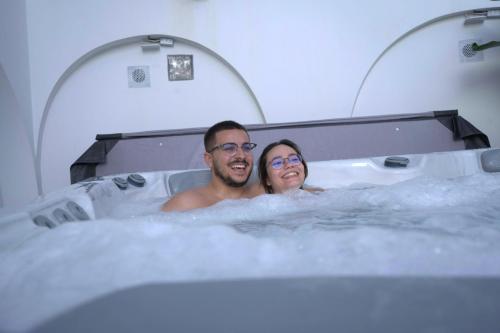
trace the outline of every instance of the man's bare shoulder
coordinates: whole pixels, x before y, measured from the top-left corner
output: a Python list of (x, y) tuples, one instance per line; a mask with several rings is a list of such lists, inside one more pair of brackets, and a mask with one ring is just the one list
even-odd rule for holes
[(184, 192), (177, 194), (164, 203), (162, 207), (162, 211), (184, 211), (197, 208), (201, 208), (206, 207), (214, 203), (212, 198), (207, 187), (201, 187), (189, 190)]
[(258, 182), (253, 183), (248, 185), (247, 186), (245, 190), (244, 196), (248, 198), (252, 198), (257, 196), (260, 195), (265, 194), (265, 190), (263, 186)]

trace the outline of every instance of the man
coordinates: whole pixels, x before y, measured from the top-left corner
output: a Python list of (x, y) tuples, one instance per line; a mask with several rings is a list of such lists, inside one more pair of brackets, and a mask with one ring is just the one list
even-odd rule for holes
[(224, 199), (230, 199), (247, 198), (263, 192), (258, 186), (245, 187), (253, 168), (253, 157), (252, 150), (255, 148), (256, 144), (250, 142), (249, 136), (245, 128), (241, 125), (233, 121), (224, 121), (216, 124), (209, 128), (204, 137), (204, 144), (205, 148), (204, 159), (211, 171), (211, 180), (208, 185), (189, 190), (176, 195), (169, 200), (162, 206), (162, 210), (167, 211), (183, 211), (198, 208), (208, 207)]

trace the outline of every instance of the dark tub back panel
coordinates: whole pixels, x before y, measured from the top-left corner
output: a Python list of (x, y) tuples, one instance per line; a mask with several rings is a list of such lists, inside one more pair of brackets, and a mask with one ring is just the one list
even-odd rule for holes
[[(346, 159), (376, 156), (438, 152), (488, 147), (487, 137), (465, 120), (457, 115), (457, 111), (441, 111), (415, 114), (339, 119), (332, 120), (247, 126), (252, 141), (258, 144), (254, 154), (255, 163), (266, 145), (271, 142), (287, 138), (299, 144), (307, 161)], [(167, 170), (180, 170), (206, 167), (203, 161), (203, 138), (206, 128), (189, 129), (136, 133), (97, 135), (98, 141), (85, 152), (71, 167), (72, 183), (94, 176), (102, 176), (122, 173)]]

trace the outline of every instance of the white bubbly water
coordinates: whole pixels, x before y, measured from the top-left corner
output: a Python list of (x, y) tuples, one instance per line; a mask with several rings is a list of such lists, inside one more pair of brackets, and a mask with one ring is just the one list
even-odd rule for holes
[(158, 212), (163, 200), (156, 199), (140, 202), (126, 202), (111, 208), (110, 218), (61, 225), (54, 229), (43, 228), (23, 241), (21, 245), (0, 252), (0, 330), (22, 331), (83, 302), (118, 289), (146, 283), (288, 276), (335, 276), (348, 275), (381, 276), (479, 276), (500, 277), (500, 174), (478, 174), (454, 179), (418, 178), (389, 186), (355, 186), (312, 194), (300, 191), (282, 195), (265, 195), (250, 199), (224, 201), (208, 208), (179, 213)]

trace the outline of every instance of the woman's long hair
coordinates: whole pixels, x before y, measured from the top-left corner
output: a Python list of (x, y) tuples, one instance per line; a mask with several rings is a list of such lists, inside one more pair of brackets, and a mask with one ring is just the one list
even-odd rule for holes
[(268, 161), (267, 160), (267, 155), (270, 150), (279, 145), (285, 145), (291, 147), (296, 153), (302, 157), (302, 163), (304, 167), (304, 173), (306, 178), (308, 174), (308, 169), (307, 164), (303, 157), (299, 146), (290, 140), (286, 139), (279, 140), (281, 141), (274, 142), (266, 146), (262, 152), (259, 159), (258, 166), (258, 170), (260, 182), (264, 188), (266, 193), (274, 193), (274, 192), (271, 186), (267, 184), (268, 175), (267, 168)]

